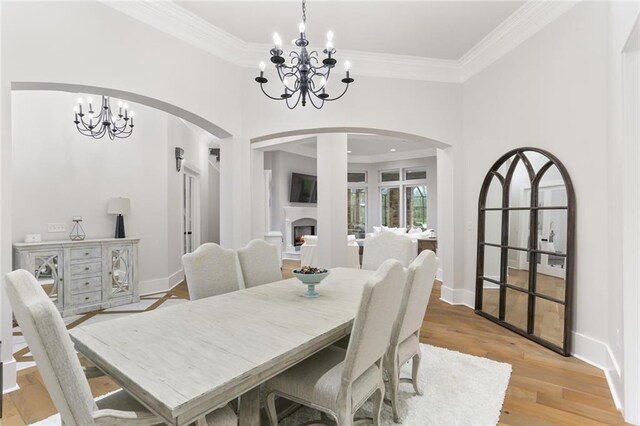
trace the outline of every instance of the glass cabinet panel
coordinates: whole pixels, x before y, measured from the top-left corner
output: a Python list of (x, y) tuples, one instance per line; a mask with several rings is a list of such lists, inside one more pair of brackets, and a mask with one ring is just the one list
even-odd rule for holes
[(127, 294), (131, 293), (131, 267), (132, 253), (130, 247), (115, 247), (110, 249), (110, 268), (109, 272), (110, 276), (110, 289), (112, 295)]
[(54, 303), (60, 309), (63, 305), (62, 293), (63, 291), (63, 272), (61, 268), (62, 264), (62, 251), (54, 251), (56, 252), (36, 253), (33, 254), (33, 274), (38, 282)]

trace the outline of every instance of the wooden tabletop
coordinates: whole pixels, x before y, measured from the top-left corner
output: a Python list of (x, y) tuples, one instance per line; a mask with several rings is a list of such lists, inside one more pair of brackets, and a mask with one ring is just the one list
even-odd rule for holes
[(302, 296), (306, 288), (295, 278), (99, 323), (75, 328), (70, 331), (77, 350), (126, 389), (137, 399), (170, 424), (184, 425), (225, 404), (349, 333), (360, 301), (363, 285), (373, 272), (346, 268), (335, 268), (317, 288), (319, 298), (309, 299)]

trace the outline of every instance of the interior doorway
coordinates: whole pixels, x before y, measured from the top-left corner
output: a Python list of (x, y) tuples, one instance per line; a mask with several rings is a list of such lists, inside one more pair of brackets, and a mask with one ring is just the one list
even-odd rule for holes
[(183, 254), (191, 253), (196, 248), (200, 245), (200, 220), (199, 216), (200, 206), (200, 188), (199, 175), (186, 167), (183, 174), (182, 191), (182, 208)]

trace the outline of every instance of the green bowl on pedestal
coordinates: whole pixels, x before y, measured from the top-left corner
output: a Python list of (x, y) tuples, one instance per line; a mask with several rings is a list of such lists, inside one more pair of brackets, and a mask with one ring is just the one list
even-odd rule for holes
[(316, 268), (302, 267), (302, 268), (293, 270), (292, 273), (302, 284), (307, 285), (307, 291), (303, 295), (309, 298), (314, 298), (319, 296), (319, 293), (315, 290), (315, 286), (319, 284), (322, 280), (328, 276), (330, 271), (322, 268)]

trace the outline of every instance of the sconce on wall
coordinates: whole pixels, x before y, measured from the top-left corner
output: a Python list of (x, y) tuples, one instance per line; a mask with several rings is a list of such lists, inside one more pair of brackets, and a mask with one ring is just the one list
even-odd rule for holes
[(184, 149), (183, 149), (179, 147), (175, 147), (175, 148), (176, 168), (178, 172), (181, 170), (182, 162), (184, 158)]

